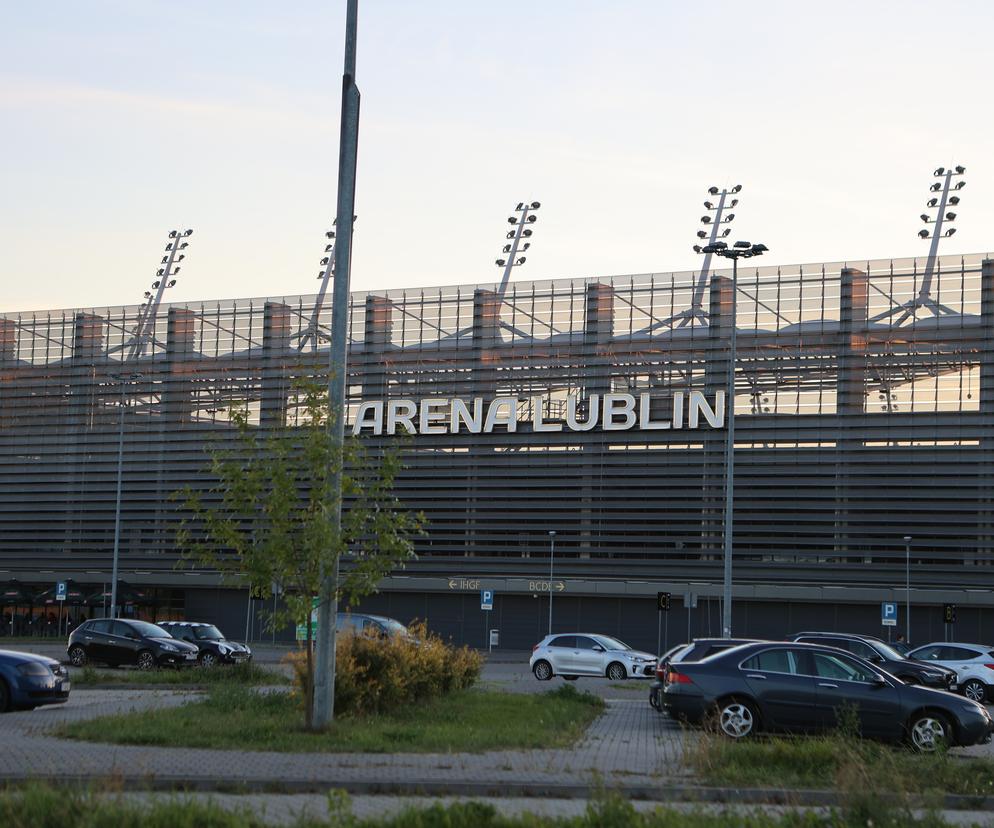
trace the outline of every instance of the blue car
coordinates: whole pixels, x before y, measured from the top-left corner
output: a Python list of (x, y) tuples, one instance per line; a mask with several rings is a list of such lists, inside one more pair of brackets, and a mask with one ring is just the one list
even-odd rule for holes
[(43, 705), (64, 703), (68, 699), (71, 687), (67, 669), (54, 659), (28, 653), (5, 650), (0, 650), (0, 713), (18, 709), (31, 709)]

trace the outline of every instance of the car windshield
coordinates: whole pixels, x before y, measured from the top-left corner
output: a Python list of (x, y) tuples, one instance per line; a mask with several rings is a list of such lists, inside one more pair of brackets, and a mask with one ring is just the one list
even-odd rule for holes
[(883, 642), (873, 641), (872, 645), (881, 656), (888, 660), (898, 661), (905, 660), (906, 656), (894, 649), (894, 648)]
[(612, 637), (601, 635), (596, 636), (596, 638), (607, 650), (631, 650), (632, 648), (619, 640)]
[(193, 628), (194, 636), (197, 640), (224, 641), (225, 639), (224, 635), (213, 625), (204, 625)]
[(171, 634), (164, 629), (156, 625), (147, 622), (139, 621), (128, 621), (127, 623), (137, 631), (141, 635), (146, 637), (161, 638), (171, 638)]

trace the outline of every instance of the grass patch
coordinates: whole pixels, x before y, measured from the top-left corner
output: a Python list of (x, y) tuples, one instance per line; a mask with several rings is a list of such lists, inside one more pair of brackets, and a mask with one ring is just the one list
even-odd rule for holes
[(62, 725), (56, 732), (61, 737), (122, 744), (294, 752), (480, 752), (494, 749), (560, 747), (574, 743), (603, 709), (605, 703), (595, 696), (565, 687), (543, 694), (515, 694), (474, 690), (457, 691), (441, 698), (386, 714), (340, 718), (323, 734), (305, 731), (298, 698), (286, 693), (259, 694), (242, 686), (220, 684), (211, 688), (208, 698), (175, 708), (118, 715)]
[[(858, 815), (842, 812), (826, 814), (806, 813), (768, 814), (761, 809), (723, 812), (661, 808), (643, 814), (617, 795), (600, 796), (590, 802), (582, 815), (575, 817), (502, 816), (491, 803), (469, 802), (410, 809), (393, 816), (362, 819), (352, 816), (350, 798), (340, 790), (328, 793), (328, 819), (299, 818), (283, 823), (291, 828), (493, 828), (535, 828), (542, 825), (552, 828), (852, 828), (868, 826)], [(114, 794), (101, 794), (33, 785), (22, 789), (0, 791), (0, 824), (14, 828), (68, 826), (75, 828), (261, 828), (272, 823), (243, 807), (228, 811), (209, 801), (158, 796), (147, 804), (124, 800)], [(876, 828), (896, 828), (900, 826), (944, 826), (948, 824), (931, 814), (919, 819), (912, 815), (884, 815), (883, 820), (868, 823)]]
[(966, 795), (994, 795), (994, 762), (983, 759), (965, 759), (946, 753), (931, 755), (916, 754), (907, 749), (840, 734), (817, 737), (770, 737), (737, 744), (716, 734), (704, 732), (688, 752), (692, 766), (706, 784), (733, 787), (828, 788), (856, 797), (863, 793), (887, 792), (897, 796), (948, 793)]
[(71, 668), (71, 679), (75, 687), (111, 685), (213, 686), (218, 685), (243, 685), (248, 686), (289, 684), (290, 680), (285, 674), (265, 669), (250, 662), (231, 665), (220, 665), (208, 668), (198, 666), (176, 669), (165, 668), (146, 671), (130, 669), (99, 669), (89, 666), (81, 668)]
[(623, 691), (640, 693), (646, 691), (648, 687), (637, 683), (612, 683), (608, 685), (611, 688)]

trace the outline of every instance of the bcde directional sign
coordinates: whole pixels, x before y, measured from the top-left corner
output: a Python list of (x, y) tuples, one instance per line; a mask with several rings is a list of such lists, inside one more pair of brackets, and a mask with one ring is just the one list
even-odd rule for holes
[(491, 611), (493, 608), (494, 591), (485, 589), (480, 592), (481, 598), (481, 611)]
[(56, 586), (56, 590), (55, 599), (58, 601), (65, 601), (67, 598), (67, 582), (57, 582)]
[(883, 602), (881, 605), (881, 622), (883, 626), (897, 626), (897, 602)]

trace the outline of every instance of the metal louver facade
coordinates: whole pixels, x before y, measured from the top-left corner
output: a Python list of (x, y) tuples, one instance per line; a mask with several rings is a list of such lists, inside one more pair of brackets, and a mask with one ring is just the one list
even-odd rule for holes
[[(492, 286), (353, 293), (348, 386), (351, 417), (362, 400), (516, 397), (519, 420), (515, 432), (421, 434), (411, 437), (398, 492), (405, 504), (426, 514), (429, 524), (409, 576), (539, 576), (548, 571), (548, 532), (556, 533), (557, 575), (586, 579), (714, 583), (722, 576), (723, 428), (534, 433), (531, 408), (540, 404), (546, 421), (561, 421), (567, 395), (648, 394), (665, 398), (677, 391), (713, 393), (725, 385), (731, 305), (730, 273), (718, 270), (709, 283), (702, 315), (678, 317), (694, 295), (695, 273), (511, 283), (503, 296)], [(989, 590), (994, 584), (994, 263), (988, 255), (942, 258), (929, 288), (932, 305), (918, 305), (924, 259), (739, 269), (735, 372), (735, 575), (737, 584), (849, 586), (892, 585), (904, 579), (905, 536), (912, 536), (916, 578), (934, 587)], [(230, 436), (227, 409), (246, 400), (259, 427), (296, 417), (291, 378), (326, 367), (330, 306), (316, 309), (314, 296), (164, 305), (142, 357), (124, 360), (140, 311), (131, 307), (0, 315), (0, 569), (29, 580), (49, 570), (92, 581), (108, 571), (113, 539), (119, 429), (123, 427), (121, 576), (149, 583), (176, 581), (178, 505), (169, 495), (184, 485), (207, 482), (205, 446)]]

